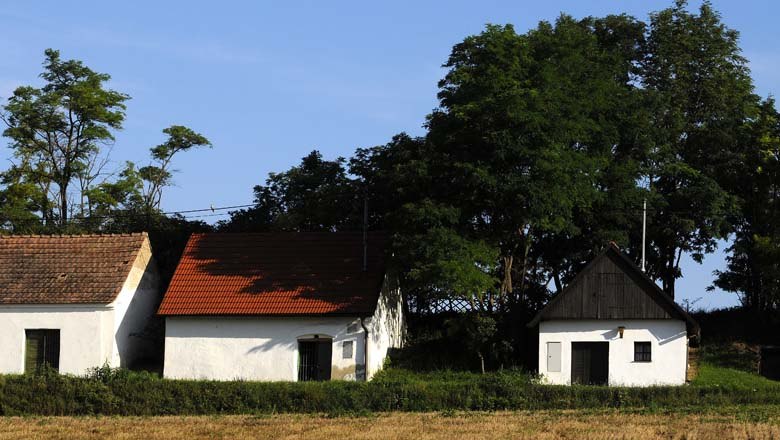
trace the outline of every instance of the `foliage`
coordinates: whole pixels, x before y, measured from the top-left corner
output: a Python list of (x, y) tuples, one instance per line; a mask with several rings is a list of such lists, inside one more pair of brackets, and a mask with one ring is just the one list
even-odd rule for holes
[(736, 219), (736, 231), (734, 240), (729, 249), (727, 269), (716, 273), (714, 285), (724, 290), (739, 293), (743, 305), (758, 314), (757, 318), (767, 320), (766, 313), (780, 310), (780, 222), (780, 191), (780, 118), (773, 99), (766, 99), (760, 106), (758, 114), (748, 127), (748, 141), (740, 152), (739, 159), (732, 170), (733, 176), (729, 181), (731, 190), (740, 199), (741, 213)]
[(641, 81), (650, 117), (646, 141), (649, 147), (644, 166), (643, 176), (650, 189), (649, 204), (652, 210), (648, 233), (650, 238), (649, 273), (661, 280), (665, 291), (674, 297), (674, 280), (681, 276), (679, 264), (682, 253), (688, 253), (696, 262), (715, 249), (717, 239), (724, 239), (732, 229), (730, 218), (736, 207), (733, 198), (724, 187), (724, 177), (735, 163), (732, 152), (739, 150), (743, 142), (742, 129), (755, 112), (757, 102), (746, 61), (739, 49), (737, 32), (724, 25), (709, 3), (703, 2), (697, 14), (686, 11), (686, 1), (677, 0), (674, 6), (651, 15), (648, 34), (641, 65)]
[(721, 405), (780, 404), (780, 387), (777, 383), (763, 384), (747, 382), (675, 387), (623, 388), (580, 386), (557, 386), (535, 385), (528, 375), (512, 371), (484, 374), (443, 372), (423, 374), (394, 370), (383, 371), (372, 382), (222, 382), (163, 380), (152, 375), (100, 369), (86, 378), (50, 374), (15, 376), (0, 376), (0, 415), (187, 415), (210, 414), (284, 413), (290, 412), (344, 414), (372, 411), (431, 411), (456, 410), (547, 409), (604, 408), (653, 408), (658, 409), (703, 408)]
[[(59, 51), (48, 48), (45, 52), (44, 72), (40, 76), (46, 82), (43, 87), (22, 86), (16, 89), (4, 107), (3, 121), (8, 125), (3, 135), (9, 138), (16, 157), (23, 164), (22, 169), (34, 170), (38, 175), (25, 180), (31, 183), (40, 181), (39, 197), (43, 196), (46, 203), (39, 207), (45, 222), (56, 222), (61, 225), (66, 224), (70, 214), (69, 204), (71, 196), (69, 186), (78, 179), (82, 186), (80, 210), (84, 210), (84, 191), (88, 189), (98, 176), (102, 167), (100, 145), (113, 140), (112, 130), (121, 129), (124, 119), (125, 101), (130, 98), (126, 95), (103, 87), (110, 75), (94, 72), (77, 60), (61, 60)], [(49, 204), (58, 206), (56, 213), (50, 209)]]
[(143, 193), (143, 203), (146, 213), (154, 209), (159, 210), (161, 202), (163, 189), (172, 184), (172, 177), (171, 162), (178, 153), (185, 152), (194, 148), (203, 147), (211, 147), (210, 141), (200, 134), (187, 127), (174, 125), (162, 130), (168, 137), (165, 142), (150, 149), (154, 164), (141, 167), (138, 171), (138, 176), (146, 183)]
[(265, 184), (254, 186), (255, 206), (248, 209), (232, 212), (230, 221), (221, 223), (221, 229), (229, 231), (266, 231), (273, 230), (296, 231), (331, 231), (358, 228), (361, 223), (362, 213), (362, 198), (354, 183), (347, 175), (344, 158), (338, 158), (333, 161), (323, 160), (321, 154), (315, 150), (301, 160), (301, 164), (281, 173), (270, 173)]
[(512, 334), (507, 327), (507, 319), (504, 315), (496, 313), (491, 315), (478, 313), (454, 313), (423, 316), (410, 316), (404, 348), (391, 353), (391, 365), (403, 369), (417, 371), (435, 371), (447, 369), (461, 371), (492, 371), (508, 368), (515, 368), (523, 364), (515, 357), (514, 348), (508, 341), (507, 334)]
[(491, 346), (496, 336), (497, 332), (496, 322), (494, 318), (490, 316), (482, 314), (469, 314), (444, 321), (447, 329), (448, 336), (458, 341), (462, 344), (466, 351), (476, 353), (480, 361), (480, 371), (485, 374), (485, 356), (487, 351), (496, 351)]

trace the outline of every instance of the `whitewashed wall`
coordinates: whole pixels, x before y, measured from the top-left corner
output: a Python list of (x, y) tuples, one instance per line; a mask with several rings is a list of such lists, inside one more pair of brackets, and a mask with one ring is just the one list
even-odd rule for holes
[(365, 325), (369, 328), (368, 380), (384, 366), (385, 360), (390, 349), (402, 347), (405, 334), (405, 324), (401, 292), (396, 277), (386, 277), (384, 282), (382, 291), (374, 314), (369, 323)]
[[(638, 386), (667, 385), (680, 385), (685, 383), (687, 363), (687, 335), (685, 322), (680, 320), (576, 320), (542, 321), (539, 326), (539, 372), (546, 383), (557, 384), (571, 384), (571, 342), (609, 342), (609, 385)], [(561, 342), (561, 372), (547, 372), (547, 342)], [(652, 362), (634, 362), (634, 342), (651, 342)], [(625, 326), (624, 338), (619, 337), (618, 326)]]
[[(298, 339), (318, 335), (322, 338), (333, 338), (332, 363), (332, 379), (356, 380), (357, 361), (362, 361), (364, 342), (363, 331), (357, 318), (347, 317), (297, 318), (277, 317), (167, 317), (166, 322), (164, 373), (165, 378), (188, 379), (287, 381), (298, 380)], [(343, 359), (343, 341), (353, 341), (353, 354), (351, 359)]]
[(156, 348), (152, 341), (144, 331), (154, 315), (161, 296), (159, 274), (152, 252), (148, 238), (147, 237), (119, 294), (111, 306), (115, 311), (113, 325), (113, 345), (110, 365), (126, 368), (134, 366), (137, 360), (156, 356), (150, 351)]
[(148, 238), (119, 294), (112, 304), (56, 305), (0, 305), (0, 349), (3, 354), (0, 358), (0, 374), (15, 374), (24, 373), (25, 329), (60, 329), (60, 341), (59, 372), (67, 374), (84, 375), (89, 369), (107, 364), (113, 367), (127, 366), (145, 350), (144, 341), (133, 334), (141, 331), (154, 313), (159, 293), (157, 270), (151, 255)]
[[(368, 379), (383, 367), (389, 348), (400, 348), (403, 342), (404, 324), (401, 293), (395, 280), (386, 279), (374, 315), (363, 319), (362, 325), (359, 317), (208, 317), (166, 317), (164, 372), (165, 378), (188, 379), (285, 381), (296, 381), (298, 377), (298, 340), (316, 335), (322, 338), (332, 338), (331, 380), (361, 380), (365, 373), (365, 327), (369, 330), (368, 347)], [(343, 358), (343, 342), (353, 341), (352, 358)]]
[(110, 352), (112, 344), (112, 311), (104, 305), (9, 305), (0, 307), (0, 344), (3, 354), (0, 358), (0, 374), (18, 374), (24, 372), (25, 329), (60, 329), (60, 372), (69, 374), (82, 375), (90, 368), (101, 365), (110, 359)]

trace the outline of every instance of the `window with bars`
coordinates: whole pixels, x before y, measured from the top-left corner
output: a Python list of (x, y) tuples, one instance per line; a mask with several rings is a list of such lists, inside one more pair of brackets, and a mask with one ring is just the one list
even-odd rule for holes
[(44, 365), (59, 371), (60, 339), (60, 330), (44, 329), (27, 329), (25, 332), (26, 339), (25, 348), (25, 373), (33, 373), (41, 369)]
[(634, 362), (651, 362), (651, 342), (634, 342)]

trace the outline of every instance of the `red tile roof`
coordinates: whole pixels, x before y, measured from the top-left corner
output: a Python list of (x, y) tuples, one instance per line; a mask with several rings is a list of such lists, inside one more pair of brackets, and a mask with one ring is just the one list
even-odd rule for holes
[(208, 234), (193, 234), (190, 238), (158, 312), (162, 316), (193, 315), (325, 315), (329, 314), (358, 315), (373, 314), (384, 277), (384, 256), (386, 240), (384, 234), (368, 233), (367, 271), (363, 271), (363, 233), (213, 233)]
[(146, 232), (136, 234), (102, 235), (0, 236), (0, 304), (63, 304), (86, 303), (107, 304), (113, 302), (120, 291), (146, 238)]

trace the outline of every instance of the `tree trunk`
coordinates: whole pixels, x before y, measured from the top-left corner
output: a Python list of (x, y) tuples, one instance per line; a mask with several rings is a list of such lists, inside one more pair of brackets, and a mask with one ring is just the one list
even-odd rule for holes
[(511, 274), (513, 262), (513, 255), (508, 255), (503, 257), (502, 256), (503, 276), (501, 287), (501, 296), (507, 296), (512, 293), (513, 287), (513, 283)]
[(484, 374), (485, 374), (485, 364), (484, 357), (481, 351), (478, 351), (477, 353), (479, 357), (481, 365), (481, 373)]
[(673, 299), (675, 295), (676, 268), (675, 263), (675, 249), (671, 249), (668, 253), (667, 261), (665, 261), (661, 272), (662, 290)]
[(519, 294), (519, 303), (522, 303), (524, 296), (524, 292), (526, 284), (527, 273), (528, 269), (528, 256), (530, 249), (531, 244), (530, 231), (530, 227), (524, 237), (524, 247), (522, 264), (521, 269), (521, 274)]
[(66, 226), (68, 219), (68, 211), (67, 188), (67, 183), (62, 182), (58, 183), (60, 190), (60, 222), (62, 226)]

